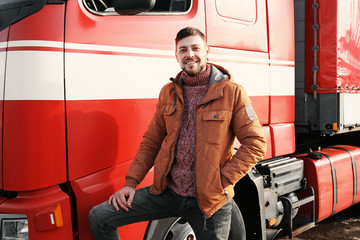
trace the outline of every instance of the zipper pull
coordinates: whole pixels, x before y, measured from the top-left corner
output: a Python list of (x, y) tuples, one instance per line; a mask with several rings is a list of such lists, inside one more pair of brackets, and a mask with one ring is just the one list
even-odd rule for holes
[(228, 194), (227, 190), (224, 190), (224, 191), (226, 198), (227, 202), (229, 202), (228, 195)]
[(203, 231), (205, 231), (206, 233), (207, 229), (206, 224), (207, 218), (204, 214), (204, 222)]

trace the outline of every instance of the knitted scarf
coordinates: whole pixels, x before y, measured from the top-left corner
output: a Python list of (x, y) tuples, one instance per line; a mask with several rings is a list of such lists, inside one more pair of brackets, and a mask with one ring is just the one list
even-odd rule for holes
[(208, 91), (210, 79), (211, 69), (209, 65), (207, 65), (206, 70), (202, 73), (193, 77), (188, 76), (184, 71), (181, 76), (184, 82), (183, 86), (184, 106), (182, 121), (179, 137), (176, 145), (175, 156), (176, 160), (171, 169), (169, 187), (178, 194), (187, 197), (196, 197), (195, 186), (194, 188), (195, 172), (194, 164), (195, 158), (195, 112), (196, 108), (200, 103)]

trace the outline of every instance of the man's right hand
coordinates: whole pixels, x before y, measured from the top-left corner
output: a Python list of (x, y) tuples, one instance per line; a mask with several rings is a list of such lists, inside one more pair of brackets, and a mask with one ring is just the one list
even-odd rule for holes
[(111, 203), (118, 212), (120, 209), (120, 207), (126, 211), (129, 211), (130, 207), (131, 209), (131, 204), (133, 201), (135, 194), (135, 189), (131, 187), (127, 186), (125, 186), (119, 190), (112, 195), (110, 197), (108, 201), (109, 205), (111, 205)]

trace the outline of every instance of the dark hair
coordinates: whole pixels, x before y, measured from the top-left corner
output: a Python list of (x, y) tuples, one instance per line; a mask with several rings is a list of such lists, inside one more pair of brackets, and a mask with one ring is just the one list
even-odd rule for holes
[(204, 34), (198, 29), (193, 27), (188, 27), (181, 29), (177, 34), (175, 40), (176, 45), (180, 40), (181, 40), (189, 36), (200, 36), (202, 40), (206, 43), (206, 38)]

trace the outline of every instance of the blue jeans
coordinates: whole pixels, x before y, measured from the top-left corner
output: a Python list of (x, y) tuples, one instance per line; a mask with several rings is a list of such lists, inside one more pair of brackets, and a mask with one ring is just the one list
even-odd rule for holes
[(229, 202), (209, 218), (206, 218), (200, 209), (195, 198), (183, 197), (168, 188), (160, 195), (154, 195), (149, 192), (149, 187), (136, 190), (132, 208), (127, 212), (121, 208), (118, 212), (112, 205), (109, 206), (107, 201), (92, 208), (89, 214), (89, 221), (91, 230), (96, 240), (120, 240), (117, 229), (121, 226), (138, 222), (147, 221), (171, 217), (182, 217), (190, 224), (198, 240), (228, 240), (231, 221), (231, 215), (233, 200)]

